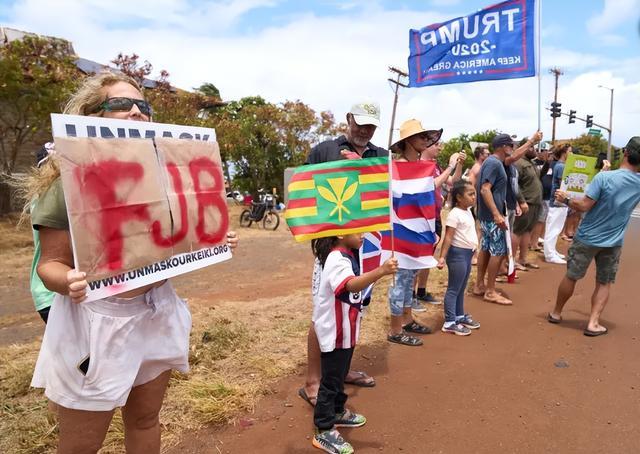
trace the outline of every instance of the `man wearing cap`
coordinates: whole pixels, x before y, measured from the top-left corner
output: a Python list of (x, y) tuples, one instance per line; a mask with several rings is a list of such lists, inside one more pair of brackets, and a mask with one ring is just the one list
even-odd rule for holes
[[(373, 102), (362, 102), (353, 105), (346, 116), (347, 128), (346, 133), (333, 140), (324, 141), (312, 148), (306, 160), (306, 164), (314, 164), (344, 159), (356, 159), (389, 156), (388, 150), (374, 145), (370, 142), (380, 122), (380, 109), (378, 104)], [(308, 334), (307, 351), (308, 363), (307, 374), (305, 386), (298, 390), (298, 395), (311, 405), (315, 407), (321, 376), (321, 353), (317, 337), (312, 322)], [(344, 383), (367, 387), (375, 386), (374, 378), (361, 371), (349, 371)]]
[[(508, 226), (506, 204), (508, 179), (504, 164), (505, 159), (512, 154), (514, 145), (512, 138), (506, 134), (497, 134), (492, 141), (493, 153), (482, 164), (477, 184), (478, 198), (478, 217), (481, 227), (481, 246), (478, 258), (478, 271), (473, 293), (477, 295), (483, 295), (486, 301), (510, 306), (513, 302), (499, 294), (495, 288), (495, 281), (500, 265), (507, 254), (506, 231)], [(487, 274), (486, 286), (484, 279)]]
[(312, 149), (307, 157), (306, 164), (314, 164), (342, 159), (359, 158), (366, 158), (388, 156), (388, 150), (373, 145), (370, 141), (380, 123), (380, 111), (378, 103), (364, 102), (353, 105), (346, 117), (348, 127), (346, 133), (333, 140), (329, 140), (319, 144)]
[(623, 160), (618, 170), (601, 172), (595, 176), (582, 197), (571, 198), (566, 192), (557, 189), (554, 199), (576, 211), (586, 213), (579, 227), (568, 252), (567, 271), (558, 288), (555, 308), (548, 315), (548, 322), (556, 324), (562, 321), (561, 314), (564, 306), (573, 293), (577, 281), (583, 278), (592, 260), (596, 261), (596, 286), (591, 298), (591, 312), (584, 335), (594, 337), (608, 333), (607, 328), (599, 324), (601, 313), (608, 302), (611, 285), (615, 280), (620, 258), (624, 235), (633, 211), (640, 201), (640, 137), (636, 136), (630, 139), (624, 150)]

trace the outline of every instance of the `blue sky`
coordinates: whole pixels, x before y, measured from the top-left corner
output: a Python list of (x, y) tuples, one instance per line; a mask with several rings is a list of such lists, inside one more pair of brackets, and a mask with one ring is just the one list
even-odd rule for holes
[[(374, 140), (386, 146), (393, 93), (386, 80), (388, 65), (405, 67), (408, 54), (408, 30), (466, 15), (493, 2), (478, 0), (348, 0), (344, 1), (242, 0), (206, 1), (180, 0), (138, 0), (134, 2), (118, 0), (0, 0), (0, 25), (71, 40), (80, 56), (106, 63), (120, 52), (137, 54), (153, 63), (156, 70), (168, 69), (173, 83), (187, 89), (210, 81), (218, 86), (226, 100), (259, 94), (273, 102), (299, 98), (317, 110), (330, 110), (341, 120), (351, 104), (364, 98), (380, 102), (383, 121)], [(553, 80), (548, 73), (550, 66), (560, 66), (565, 73), (560, 80), (560, 99), (564, 108), (577, 109), (580, 115), (593, 114), (598, 122), (608, 123), (609, 92), (598, 88), (598, 84), (615, 88), (613, 144), (623, 145), (630, 135), (640, 135), (640, 38), (638, 31), (640, 0), (542, 0), (542, 101), (547, 106), (553, 95)], [(493, 128), (521, 135), (529, 135), (537, 126), (537, 82), (532, 78), (506, 81), (483, 82), (401, 90), (397, 119), (418, 118), (426, 124), (445, 128), (445, 137)], [(572, 137), (584, 132), (582, 127), (559, 122), (558, 137)], [(541, 125), (546, 137), (550, 138), (550, 120), (545, 112)]]

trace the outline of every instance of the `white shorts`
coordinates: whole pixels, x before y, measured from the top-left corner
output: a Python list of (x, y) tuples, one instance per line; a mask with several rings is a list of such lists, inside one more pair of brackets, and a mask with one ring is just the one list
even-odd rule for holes
[(67, 298), (57, 294), (51, 308), (31, 386), (45, 389), (45, 395), (52, 401), (66, 408), (93, 411), (108, 411), (124, 405), (132, 388), (153, 380), (166, 370), (176, 369), (184, 373), (188, 371), (189, 336), (191, 328), (191, 316), (186, 303), (177, 296), (169, 281), (162, 285), (132, 299), (112, 297), (92, 302), (74, 304)]

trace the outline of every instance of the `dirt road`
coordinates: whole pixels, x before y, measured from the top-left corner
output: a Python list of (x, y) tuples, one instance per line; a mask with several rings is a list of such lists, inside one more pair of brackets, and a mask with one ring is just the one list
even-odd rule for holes
[[(593, 284), (593, 268), (578, 286), (574, 298), (567, 304), (562, 325), (551, 325), (545, 319), (563, 271), (562, 266), (542, 264), (542, 270), (523, 273), (516, 285), (503, 285), (515, 302), (513, 307), (496, 306), (471, 297), (467, 298), (467, 308), (482, 324), (482, 328), (467, 338), (438, 333), (427, 336), (423, 347), (412, 348), (385, 343), (376, 350), (356, 349), (355, 365), (375, 375), (378, 385), (372, 389), (348, 388), (350, 406), (368, 417), (365, 427), (343, 431), (359, 453), (387, 452), (434, 453), (470, 452), (479, 453), (584, 453), (589, 452), (640, 453), (640, 434), (636, 428), (640, 417), (640, 363), (637, 359), (640, 351), (640, 303), (637, 271), (640, 266), (640, 219), (632, 219), (626, 239), (620, 273), (602, 322), (611, 332), (597, 339), (583, 336)], [(221, 430), (207, 429), (186, 438), (170, 453), (291, 453), (314, 452), (309, 439), (312, 432), (312, 410), (295, 393), (303, 377), (289, 377), (279, 384), (277, 393), (262, 400), (254, 414), (246, 415), (238, 425)]]

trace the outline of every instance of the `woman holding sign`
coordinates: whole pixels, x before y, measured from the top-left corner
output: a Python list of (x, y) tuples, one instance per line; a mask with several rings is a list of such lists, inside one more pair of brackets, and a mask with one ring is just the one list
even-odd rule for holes
[[(39, 199), (31, 214), (32, 225), (40, 233), (41, 251), (37, 271), (46, 287), (56, 293), (32, 381), (32, 386), (45, 388), (45, 394), (54, 404), (59, 419), (59, 453), (95, 453), (101, 448), (115, 409), (121, 406), (125, 432), (125, 444), (127, 453), (160, 453), (160, 436), (159, 413), (172, 368), (185, 373), (188, 369), (188, 352), (191, 317), (187, 304), (178, 297), (168, 281), (162, 281), (97, 301), (85, 302), (87, 287), (86, 274), (75, 270), (67, 213), (59, 170), (54, 156), (30, 178), (27, 189), (28, 200)], [(103, 73), (87, 79), (66, 106), (65, 113), (147, 122), (151, 120), (152, 111), (135, 80), (122, 74)], [(229, 247), (237, 246), (237, 236), (231, 231), (227, 236)]]

